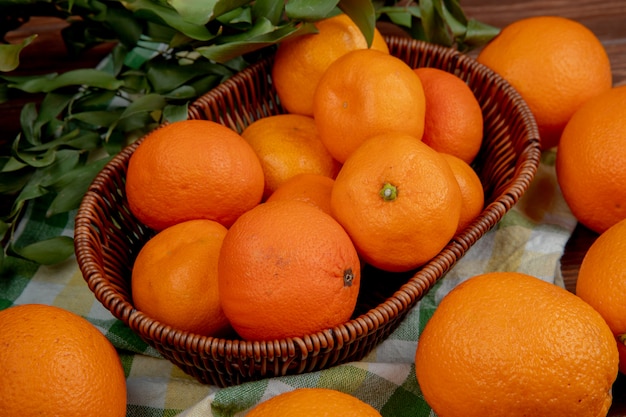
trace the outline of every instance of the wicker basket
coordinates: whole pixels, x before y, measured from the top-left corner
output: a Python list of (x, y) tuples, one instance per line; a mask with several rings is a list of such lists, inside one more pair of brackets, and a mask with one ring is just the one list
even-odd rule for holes
[[(75, 225), (75, 245), (77, 260), (85, 280), (97, 299), (120, 320), (169, 360), (201, 382), (224, 387), (269, 377), (297, 374), (324, 369), (341, 363), (360, 360), (397, 327), (409, 311), (476, 241), (495, 225), (525, 192), (537, 169), (540, 157), (539, 137), (533, 117), (519, 95), (502, 79), (469, 57), (450, 49), (405, 38), (388, 37), (390, 52), (413, 67), (424, 66), (436, 67), (454, 73), (469, 84), (481, 104), (484, 113), (485, 137), (475, 167), (484, 184), (486, 207), (480, 216), (464, 231), (458, 235), (430, 262), (418, 270), (407, 274), (389, 274), (381, 280), (383, 272), (366, 267), (363, 272), (361, 293), (354, 316), (350, 321), (333, 328), (295, 338), (259, 342), (203, 337), (174, 329), (148, 317), (132, 305), (130, 287), (131, 269), (137, 252), (154, 233), (135, 219), (130, 211), (125, 197), (124, 178), (129, 158), (141, 140), (124, 149), (99, 173), (86, 194), (77, 214)], [(266, 58), (231, 78), (193, 103), (189, 110), (189, 118), (215, 120), (239, 131), (259, 118), (283, 112), (271, 83), (271, 58)]]

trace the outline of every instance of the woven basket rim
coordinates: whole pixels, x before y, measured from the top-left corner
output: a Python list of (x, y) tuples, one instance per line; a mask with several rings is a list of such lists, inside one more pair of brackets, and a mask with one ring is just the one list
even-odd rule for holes
[[(141, 328), (149, 327), (152, 337), (159, 340), (175, 340), (187, 349), (195, 352), (221, 350), (238, 346), (237, 352), (288, 352), (288, 356), (296, 355), (297, 349), (305, 356), (313, 345), (334, 340), (333, 335), (342, 335), (344, 340), (358, 340), (398, 316), (398, 311), (413, 305), (458, 261), (473, 244), (498, 222), (528, 188), (537, 170), (541, 155), (538, 130), (529, 108), (515, 89), (502, 78), (467, 55), (452, 49), (409, 38), (393, 36), (386, 36), (387, 42), (406, 43), (407, 47), (425, 46), (436, 52), (450, 54), (460, 61), (467, 61), (468, 66), (479, 68), (489, 74), (495, 84), (504, 91), (515, 103), (525, 122), (525, 128), (528, 133), (523, 157), (518, 160), (515, 176), (501, 194), (485, 207), (480, 215), (462, 232), (453, 238), (441, 252), (418, 270), (391, 295), (380, 304), (342, 324), (310, 334), (290, 338), (261, 340), (257, 341), (200, 335), (174, 328), (155, 319), (136, 309), (93, 264), (99, 261), (87, 252), (88, 236), (91, 232), (89, 219), (83, 214), (90, 208), (94, 184), (104, 180), (115, 165), (125, 163), (145, 136), (125, 148), (113, 158), (97, 176), (87, 192), (77, 212), (75, 226), (75, 249), (77, 261), (90, 289), (96, 297), (115, 317), (128, 325), (133, 331), (142, 334)], [(228, 89), (235, 78), (256, 69), (263, 64), (263, 60), (251, 65), (219, 85), (213, 90)], [(190, 109), (200, 99), (191, 104)]]

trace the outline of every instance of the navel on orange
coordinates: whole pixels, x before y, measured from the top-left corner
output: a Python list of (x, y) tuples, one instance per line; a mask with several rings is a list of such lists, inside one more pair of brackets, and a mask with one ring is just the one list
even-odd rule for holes
[(348, 52), (330, 65), (318, 83), (314, 98), (314, 116), (321, 140), (334, 158), (343, 163), (353, 151), (369, 137), (385, 133), (392, 132), (408, 134), (421, 139), (424, 131), (425, 113), (425, 96), (419, 77), (405, 62), (394, 56), (370, 49)]
[(219, 254), (227, 229), (219, 223), (211, 220), (198, 219), (182, 222), (164, 229), (146, 243), (140, 251), (133, 265), (131, 283), (133, 302), (136, 308), (150, 317), (176, 329), (206, 336), (225, 336), (230, 329), (228, 321), (222, 310), (218, 292), (218, 262)]
[(416, 377), (425, 399), (438, 415), (451, 417), (530, 416), (597, 417), (606, 415), (612, 402), (611, 388), (617, 376), (618, 354), (613, 334), (598, 312), (578, 297), (562, 288), (529, 275), (513, 272), (495, 272), (475, 276), (458, 285), (443, 298), (419, 337), (415, 359)]
[(223, 125), (208, 120), (186, 120), (165, 125), (149, 133), (135, 150), (129, 161), (125, 185), (130, 209), (140, 222), (158, 231), (183, 221), (201, 218), (217, 221), (227, 227), (240, 215), (260, 202), (263, 194), (264, 180), (260, 161), (251, 146), (236, 132)]
[(452, 170), (442, 155), (415, 137), (405, 134), (390, 133), (370, 138), (352, 153), (337, 176), (331, 195), (331, 213), (347, 231), (363, 259), (377, 268), (395, 272), (406, 271), (423, 265), (443, 249), (453, 236), (458, 226), (462, 202), (460, 189)]
[(67, 310), (43, 304), (27, 304), (7, 308), (0, 312), (0, 370), (3, 380), (0, 384), (0, 408), (3, 417), (27, 417), (50, 416), (77, 417), (125, 417), (127, 405), (127, 392), (125, 376), (120, 359), (114, 347), (98, 329), (85, 319)]
[[(277, 91), (282, 106), (290, 113), (313, 116), (313, 97), (317, 83), (330, 64), (349, 51), (368, 48), (367, 41), (357, 26), (346, 14), (340, 14), (314, 23), (319, 32), (315, 34), (308, 34), (280, 43), (275, 54), (272, 70), (272, 79)], [(388, 54), (388, 47), (382, 36), (376, 28), (371, 48)]]
[(220, 253), (218, 267), (219, 294), (224, 312), (233, 327), (242, 338), (250, 340), (269, 340), (300, 336), (331, 328), (348, 320), (355, 308), (360, 285), (360, 261), (354, 246), (346, 232), (332, 217), (321, 210), (305, 202), (292, 200), (263, 203), (243, 214), (230, 228), (224, 240)]

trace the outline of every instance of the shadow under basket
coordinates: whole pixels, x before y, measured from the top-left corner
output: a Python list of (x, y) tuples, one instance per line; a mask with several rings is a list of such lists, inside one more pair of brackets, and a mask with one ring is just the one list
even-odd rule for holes
[[(541, 154), (536, 124), (527, 106), (514, 89), (500, 77), (468, 56), (451, 49), (407, 38), (388, 37), (390, 52), (413, 67), (435, 67), (453, 73), (468, 83), (482, 107), (484, 119), (484, 138), (482, 148), (474, 164), (485, 189), (485, 207), (481, 215), (456, 237), (433, 259), (418, 270), (402, 274), (385, 273), (366, 266), (363, 271), (361, 292), (354, 315), (347, 323), (315, 333), (281, 340), (251, 341), (200, 336), (169, 327), (138, 311), (132, 304), (130, 279), (134, 259), (145, 242), (155, 233), (137, 221), (129, 209), (125, 194), (125, 176), (129, 158), (143, 138), (129, 146), (108, 163), (91, 184), (77, 213), (75, 225), (75, 249), (78, 263), (84, 278), (97, 299), (114, 315), (166, 358), (202, 383), (225, 387), (259, 379), (310, 372), (361, 359), (393, 331), (422, 297), (466, 252), (471, 246), (498, 222), (526, 191), (537, 169)], [(284, 113), (271, 80), (272, 57), (268, 57), (245, 69), (195, 101), (189, 108), (189, 118), (214, 120), (240, 132), (253, 121), (263, 117)]]

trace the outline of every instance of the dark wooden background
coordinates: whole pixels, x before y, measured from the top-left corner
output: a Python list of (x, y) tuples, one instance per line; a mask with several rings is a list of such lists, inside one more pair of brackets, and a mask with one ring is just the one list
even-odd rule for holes
[[(502, 27), (511, 22), (526, 17), (544, 15), (557, 15), (573, 19), (585, 25), (596, 34), (603, 44), (610, 58), (614, 79), (614, 85), (626, 84), (626, 0), (461, 0), (461, 5), (467, 16), (497, 27)], [(94, 67), (110, 49), (110, 45), (103, 45), (78, 58), (69, 58), (60, 38), (59, 32), (65, 25), (64, 21), (43, 17), (32, 19), (30, 23), (10, 34), (7, 40), (17, 42), (33, 33), (38, 33), (38, 38), (22, 52), (20, 69), (15, 74), (38, 74), (52, 72), (63, 72), (70, 69)], [(567, 244), (561, 262), (561, 268), (566, 285), (570, 292), (574, 290), (579, 265), (586, 251), (597, 235), (579, 224)], [(26, 103), (38, 99), (29, 95), (15, 94), (9, 102), (0, 103), (0, 147), (9, 147), (19, 130), (19, 115), (21, 107)], [(620, 375), (613, 388), (614, 402), (608, 416), (626, 416), (626, 376)]]

